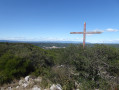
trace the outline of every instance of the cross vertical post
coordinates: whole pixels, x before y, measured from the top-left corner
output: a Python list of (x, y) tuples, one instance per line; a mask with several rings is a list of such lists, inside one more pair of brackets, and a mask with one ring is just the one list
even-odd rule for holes
[(86, 22), (84, 22), (84, 28), (83, 39), (83, 49), (85, 47), (85, 43), (86, 35)]
[(86, 32), (86, 22), (84, 22), (84, 31), (82, 32), (70, 32), (70, 34), (83, 34), (83, 48), (85, 48), (85, 46), (86, 34), (101, 34), (103, 32)]

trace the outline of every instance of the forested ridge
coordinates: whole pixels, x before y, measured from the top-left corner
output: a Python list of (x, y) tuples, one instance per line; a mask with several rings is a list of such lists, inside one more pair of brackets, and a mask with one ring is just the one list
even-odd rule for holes
[[(42, 48), (46, 47), (50, 47), (54, 46), (59, 47), (67, 47), (72, 44), (74, 45), (78, 45), (83, 43), (57, 43), (49, 42), (51, 43), (47, 42), (45, 43), (43, 42), (39, 43), (41, 42), (35, 43), (31, 42), (33, 43), (30, 42), (29, 43)], [(101, 43), (104, 45), (111, 46), (117, 48), (119, 48), (119, 44), (114, 43), (116, 44), (106, 43)], [(90, 43), (86, 43), (86, 46), (90, 46), (91, 47), (95, 45), (96, 44)]]
[[(45, 81), (44, 85), (48, 86), (49, 81), (53, 83), (58, 83), (62, 85), (63, 90), (70, 90), (78, 88), (82, 90), (94, 90), (92, 89), (108, 90), (119, 89), (119, 48), (117, 48), (110, 46), (100, 44), (93, 45), (92, 47), (88, 46), (83, 49), (82, 45), (69, 45), (68, 47), (64, 48), (50, 49), (46, 50), (31, 44), (23, 43), (0, 43), (0, 85), (2, 85), (5, 83), (9, 83), (13, 81), (14, 79), (18, 79), (27, 75), (38, 76), (39, 76), (43, 77)], [(79, 83), (79, 87), (75, 87), (75, 83)]]

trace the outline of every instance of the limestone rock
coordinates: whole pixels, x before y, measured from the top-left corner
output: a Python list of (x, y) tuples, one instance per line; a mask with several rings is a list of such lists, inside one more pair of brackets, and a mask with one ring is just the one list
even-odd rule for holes
[(62, 88), (60, 84), (55, 85), (54, 83), (50, 88), (50, 90), (62, 90)]
[(30, 78), (29, 77), (29, 81), (27, 82), (29, 87), (34, 87), (32, 86), (36, 83), (34, 83), (34, 79)]
[(51, 85), (52, 84), (48, 84), (52, 86), (51, 87), (47, 86), (49, 87), (45, 86), (47, 87), (42, 87), (42, 77), (39, 77), (33, 78), (29, 76), (24, 77), (26, 78), (19, 79), (21, 80), (14, 82), (16, 83), (12, 83), (6, 86), (2, 87), (0, 87), (0, 90), (62, 90), (62, 88), (60, 84), (53, 84)]
[(19, 85), (22, 85), (24, 82), (24, 80), (20, 80), (19, 83)]
[(37, 78), (33, 80), (36, 82), (42, 83), (40, 82), (42, 82), (42, 78), (41, 77), (37, 77)]
[(25, 82), (26, 80), (28, 83), (30, 76), (26, 76), (25, 78)]
[(33, 90), (42, 90), (40, 88), (35, 85), (32, 89)]
[(8, 90), (12, 90), (12, 88), (10, 87), (8, 87)]
[(28, 83), (23, 83), (22, 85), (24, 88), (28, 86)]
[(58, 90), (62, 90), (62, 88), (60, 84), (57, 84), (56, 87)]
[(20, 86), (16, 86), (16, 89), (20, 88), (18, 87)]

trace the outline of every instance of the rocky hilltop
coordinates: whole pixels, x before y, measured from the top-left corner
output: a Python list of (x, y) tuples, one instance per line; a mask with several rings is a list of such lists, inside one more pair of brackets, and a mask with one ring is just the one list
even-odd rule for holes
[(59, 84), (49, 84), (48, 86), (44, 87), (43, 84), (44, 80), (43, 82), (42, 77), (38, 77), (36, 78), (29, 76), (24, 77), (26, 78), (22, 78), (18, 81), (15, 81), (10, 84), (3, 85), (0, 89), (1, 90), (62, 90), (62, 86)]

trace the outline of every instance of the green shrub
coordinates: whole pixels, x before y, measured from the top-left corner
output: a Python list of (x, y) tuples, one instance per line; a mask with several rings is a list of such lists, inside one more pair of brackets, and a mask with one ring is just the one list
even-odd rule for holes
[(21, 76), (25, 76), (26, 75), (32, 71), (33, 71), (33, 68), (31, 64), (30, 60), (25, 60), (22, 58), (16, 57), (8, 53), (6, 53), (1, 57), (0, 58), (0, 84), (6, 83), (7, 82), (11, 82), (13, 79), (18, 78)]

